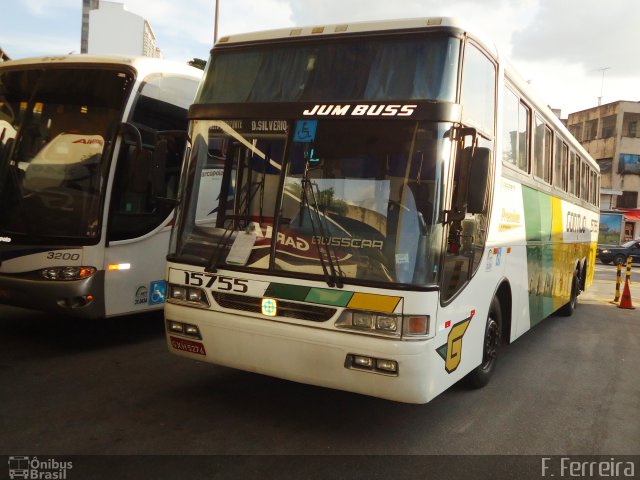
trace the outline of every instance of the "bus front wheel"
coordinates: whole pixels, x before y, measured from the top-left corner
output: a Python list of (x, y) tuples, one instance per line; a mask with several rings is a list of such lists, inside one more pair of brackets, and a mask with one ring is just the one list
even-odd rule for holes
[(483, 356), (482, 363), (468, 374), (465, 378), (466, 383), (472, 388), (481, 388), (487, 384), (494, 370), (498, 351), (501, 341), (502, 317), (500, 302), (495, 296), (491, 303), (487, 317), (483, 342)]

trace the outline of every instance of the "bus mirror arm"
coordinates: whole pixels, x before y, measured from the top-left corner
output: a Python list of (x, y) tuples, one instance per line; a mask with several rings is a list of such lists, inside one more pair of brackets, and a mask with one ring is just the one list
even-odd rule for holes
[(138, 128), (132, 124), (127, 122), (122, 122), (120, 125), (120, 134), (124, 137), (129, 136), (134, 138), (135, 144), (135, 156), (136, 160), (140, 155), (142, 150), (142, 141), (141, 134)]

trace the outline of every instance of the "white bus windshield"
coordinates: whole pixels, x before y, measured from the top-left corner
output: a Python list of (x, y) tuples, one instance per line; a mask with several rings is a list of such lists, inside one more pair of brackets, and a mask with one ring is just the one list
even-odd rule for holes
[[(184, 261), (206, 265), (211, 268), (237, 266), (257, 270), (325, 277), (346, 281), (404, 284), (422, 287), (436, 284), (443, 230), (440, 221), (444, 168), (450, 155), (449, 124), (408, 120), (373, 122), (365, 120), (239, 120), (235, 121), (194, 121), (192, 130), (193, 148), (186, 179), (189, 196), (174, 234), (172, 253)], [(241, 241), (248, 255), (238, 257)]]
[(204, 81), (195, 103), (246, 103), (331, 101), (402, 99), (419, 99), (455, 102), (460, 40), (452, 37), (417, 36), (413, 38), (392, 39), (388, 37), (378, 40), (369, 38), (333, 39), (311, 45), (294, 43), (278, 46), (252, 46), (248, 49), (214, 50)]
[(95, 242), (98, 236), (103, 193), (109, 164), (108, 157), (133, 76), (120, 70), (76, 67), (21, 70), (11, 70), (0, 73), (0, 232), (12, 236), (26, 235), (33, 242), (62, 241)]

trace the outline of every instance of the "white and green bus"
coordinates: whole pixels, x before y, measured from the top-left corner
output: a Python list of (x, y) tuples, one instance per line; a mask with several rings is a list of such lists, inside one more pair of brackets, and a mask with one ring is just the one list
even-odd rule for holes
[(167, 265), (168, 295), (165, 307), (167, 344), (172, 353), (251, 372), (403, 402), (425, 403), (463, 378), (474, 388), (486, 384), (494, 369), (499, 345), (513, 341), (553, 312), (572, 314), (579, 294), (592, 280), (598, 224), (598, 167), (551, 112), (501, 58), (494, 47), (453, 19), (428, 18), (401, 21), (317, 26), (224, 37), (214, 47), (194, 104), (190, 107), (189, 153), (181, 178), (180, 199)]
[(202, 72), (185, 64), (140, 57), (69, 55), (16, 60), (0, 63), (0, 304), (39, 310), (66, 317), (103, 318), (163, 308), (165, 298), (164, 261), (168, 246), (174, 205), (163, 198), (175, 197), (186, 137), (188, 107), (193, 101)]

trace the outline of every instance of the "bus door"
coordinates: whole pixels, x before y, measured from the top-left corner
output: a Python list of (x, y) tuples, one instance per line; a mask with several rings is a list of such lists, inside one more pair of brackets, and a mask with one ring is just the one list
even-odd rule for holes
[[(198, 82), (194, 79), (163, 74), (147, 78), (134, 105), (130, 120), (123, 128), (121, 146), (117, 156), (107, 224), (107, 245), (105, 249), (105, 308), (107, 316), (123, 314), (162, 307), (165, 299), (165, 265), (172, 220), (173, 204), (162, 199), (176, 199), (187, 128), (186, 111), (195, 94)], [(168, 136), (162, 132), (172, 132)]]

